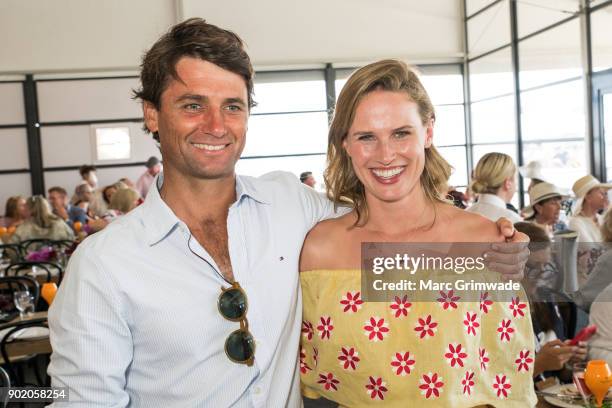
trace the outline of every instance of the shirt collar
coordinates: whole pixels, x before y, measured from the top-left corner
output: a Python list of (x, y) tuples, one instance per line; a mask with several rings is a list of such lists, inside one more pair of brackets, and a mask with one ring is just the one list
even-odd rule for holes
[[(148, 244), (152, 246), (164, 239), (167, 236), (178, 226), (185, 225), (183, 221), (179, 219), (169, 206), (162, 199), (160, 193), (161, 186), (163, 185), (163, 173), (159, 173), (154, 180), (153, 186), (147, 196), (145, 201), (142, 205), (142, 216), (147, 238)], [(239, 205), (244, 197), (248, 197), (262, 204), (270, 204), (270, 200), (265, 199), (258, 179), (248, 178), (236, 175), (236, 193), (237, 199), (235, 205)]]
[(479, 203), (484, 203), (492, 205), (498, 207), (502, 208), (506, 208), (506, 204), (503, 199), (496, 195), (492, 194), (481, 194), (479, 197)]

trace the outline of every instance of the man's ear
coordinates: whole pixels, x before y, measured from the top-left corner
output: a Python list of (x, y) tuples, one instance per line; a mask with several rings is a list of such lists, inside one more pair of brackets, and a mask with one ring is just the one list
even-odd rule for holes
[(143, 108), (143, 113), (145, 124), (147, 128), (150, 132), (158, 132), (159, 128), (158, 121), (158, 111), (156, 107), (152, 103), (148, 101), (144, 101), (142, 106)]

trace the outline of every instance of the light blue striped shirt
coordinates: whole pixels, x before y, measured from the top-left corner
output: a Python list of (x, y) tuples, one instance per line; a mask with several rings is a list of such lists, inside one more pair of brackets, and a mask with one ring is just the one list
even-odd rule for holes
[[(70, 388), (70, 406), (97, 407), (295, 407), (301, 404), (299, 385), (298, 346), (301, 323), (301, 295), (298, 276), (299, 256), (305, 235), (319, 221), (333, 215), (333, 205), (321, 195), (301, 184), (293, 174), (275, 171), (259, 178), (236, 176), (237, 201), (230, 207), (227, 223), (229, 252), (235, 278), (245, 290), (249, 304), (247, 316), (250, 330), (256, 340), (255, 364), (251, 367), (230, 362), (224, 351), (225, 338), (240, 325), (222, 318), (216, 306), (221, 287), (229, 286), (208, 264), (188, 250), (189, 229), (160, 198), (158, 189), (151, 190), (144, 204), (83, 242), (70, 261), (65, 278), (49, 312), (49, 320), (53, 352), (49, 369), (53, 386), (65, 386)], [(192, 237), (190, 246), (196, 253), (216, 266), (210, 255)]]

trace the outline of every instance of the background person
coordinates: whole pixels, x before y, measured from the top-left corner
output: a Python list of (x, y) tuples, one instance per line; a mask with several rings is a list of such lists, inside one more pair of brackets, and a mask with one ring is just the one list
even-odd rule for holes
[(162, 165), (159, 159), (155, 156), (151, 156), (147, 161), (145, 165), (147, 169), (138, 179), (135, 186), (135, 190), (139, 193), (142, 198), (146, 198), (148, 192), (150, 187), (151, 186), (156, 175), (162, 171)]
[(74, 240), (74, 235), (72, 229), (60, 218), (52, 213), (48, 202), (43, 196), (33, 196), (27, 200), (27, 206), (30, 216), (26, 221), (19, 225), (14, 233), (9, 240), (9, 242), (16, 243), (32, 239), (67, 240)]
[(80, 222), (83, 226), (87, 223), (88, 219), (86, 212), (83, 208), (71, 205), (69, 201), (68, 195), (65, 189), (61, 187), (56, 186), (48, 189), (48, 200), (54, 214), (61, 218), (71, 226), (76, 222)]
[(15, 228), (24, 222), (29, 216), (26, 203), (26, 199), (21, 196), (14, 196), (8, 198), (5, 205), (5, 213), (3, 219), (3, 226), (8, 228), (12, 227)]
[(308, 185), (314, 189), (316, 185), (316, 181), (311, 171), (305, 171), (307, 172), (302, 172), (300, 175), (300, 181), (304, 184)]
[(592, 243), (601, 242), (602, 238), (600, 230), (601, 220), (600, 212), (605, 211), (609, 205), (607, 194), (607, 190), (612, 189), (612, 184), (604, 184), (591, 175), (587, 175), (577, 180), (571, 188), (574, 193), (577, 201), (572, 211), (573, 214), (569, 221), (569, 228), (578, 233), (578, 240), (581, 242)]
[(550, 183), (542, 182), (533, 186), (529, 192), (530, 205), (523, 210), (525, 216), (525, 220), (532, 223), (545, 230), (551, 239), (555, 231), (555, 227), (558, 223), (561, 209), (561, 203), (564, 196), (558, 187)]

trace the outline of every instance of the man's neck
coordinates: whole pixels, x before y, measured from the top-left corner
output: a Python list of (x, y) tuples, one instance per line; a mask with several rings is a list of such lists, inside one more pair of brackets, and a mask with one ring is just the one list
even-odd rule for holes
[(164, 174), (163, 184), (160, 193), (161, 197), (177, 216), (192, 228), (199, 224), (204, 220), (226, 216), (228, 209), (236, 199), (236, 181), (235, 176), (221, 179), (208, 180), (196, 179), (187, 179), (169, 172)]

